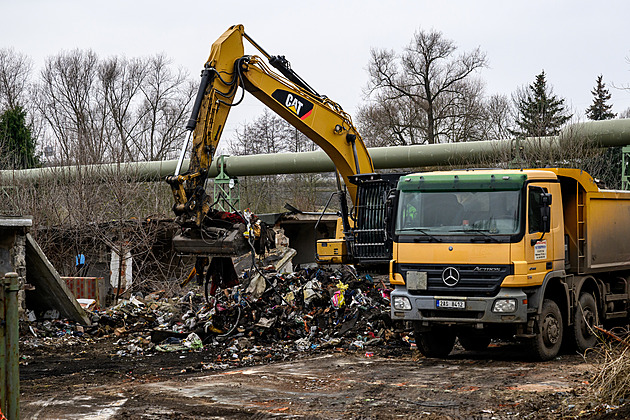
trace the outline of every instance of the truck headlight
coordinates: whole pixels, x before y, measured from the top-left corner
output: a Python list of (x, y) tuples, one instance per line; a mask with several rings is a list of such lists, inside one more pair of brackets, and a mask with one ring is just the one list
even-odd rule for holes
[(397, 310), (411, 310), (411, 304), (408, 298), (403, 296), (397, 296), (393, 297), (393, 308)]
[(515, 312), (517, 307), (517, 303), (516, 299), (499, 299), (495, 300), (492, 308), (492, 312), (505, 313)]

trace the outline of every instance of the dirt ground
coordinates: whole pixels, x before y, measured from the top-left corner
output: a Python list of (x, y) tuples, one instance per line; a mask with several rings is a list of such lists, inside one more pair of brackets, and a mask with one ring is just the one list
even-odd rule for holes
[(411, 347), (376, 347), (354, 352), (332, 348), (327, 350), (288, 355), (280, 352), (255, 358), (248, 362), (226, 361), (224, 368), (216, 371), (216, 356), (210, 348), (200, 352), (157, 353), (153, 355), (117, 356), (112, 338), (84, 344), (25, 348), (21, 350), (21, 416), (25, 419), (128, 419), (151, 418), (178, 419), (233, 418), (413, 418), (492, 419), (515, 418), (591, 418), (596, 415), (608, 418), (624, 418), (620, 409), (607, 414), (602, 406), (594, 404), (590, 384), (598, 367), (578, 354), (565, 354), (550, 362), (538, 363), (529, 361), (524, 347), (511, 343), (493, 344), (486, 352), (468, 353), (458, 346), (447, 360), (424, 359)]

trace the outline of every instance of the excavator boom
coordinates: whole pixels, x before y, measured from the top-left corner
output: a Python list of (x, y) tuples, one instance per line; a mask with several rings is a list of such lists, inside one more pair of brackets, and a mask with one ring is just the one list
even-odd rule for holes
[[(226, 237), (228, 233), (219, 231), (226, 226), (214, 222), (212, 204), (204, 188), (210, 166), (231, 108), (241, 102), (245, 91), (249, 92), (269, 108), (300, 131), (324, 150), (334, 163), (338, 173), (343, 179), (352, 202), (356, 205), (357, 197), (357, 187), (350, 178), (359, 174), (370, 174), (374, 172), (373, 164), (366, 147), (348, 114), (338, 104), (317, 92), (291, 69), (289, 62), (282, 56), (271, 56), (246, 34), (242, 25), (231, 26), (212, 46), (210, 55), (204, 66), (199, 90), (187, 128), (192, 134), (191, 162), (187, 173), (179, 174), (179, 166), (175, 174), (167, 179), (172, 188), (175, 200), (174, 211), (180, 224), (185, 230), (183, 237), (189, 236), (193, 241), (179, 247), (183, 252), (210, 255), (221, 255), (222, 248), (228, 256), (239, 250), (225, 244), (216, 245), (216, 240), (210, 245), (206, 233), (211, 232), (217, 239)], [(350, 228), (349, 216), (344, 194), (340, 194), (344, 231), (348, 232)], [(244, 40), (248, 40), (263, 56), (244, 55)], [(187, 143), (182, 151), (180, 162), (187, 151)]]

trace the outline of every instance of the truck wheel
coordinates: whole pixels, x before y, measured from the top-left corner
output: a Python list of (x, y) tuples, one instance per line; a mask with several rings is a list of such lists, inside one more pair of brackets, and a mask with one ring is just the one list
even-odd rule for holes
[(464, 349), (468, 351), (482, 351), (486, 349), (490, 343), (490, 338), (482, 335), (475, 336), (474, 334), (462, 334), (458, 336), (459, 342)]
[(415, 328), (414, 333), (416, 345), (421, 354), (429, 358), (444, 358), (448, 356), (452, 350), (454, 346), (456, 335), (448, 328), (443, 328), (434, 328), (429, 331), (418, 332), (418, 328)]
[(558, 306), (553, 300), (545, 299), (543, 303), (542, 310), (539, 321), (539, 330), (535, 337), (530, 342), (532, 352), (537, 359), (543, 361), (550, 360), (557, 356), (562, 345), (563, 329), (563, 324), (562, 315)]
[(597, 344), (598, 338), (594, 332), (594, 326), (598, 325), (598, 314), (596, 302), (592, 294), (588, 293), (585, 293), (580, 296), (575, 312), (574, 324), (572, 329), (573, 337), (578, 351), (583, 352), (589, 348), (593, 347)]

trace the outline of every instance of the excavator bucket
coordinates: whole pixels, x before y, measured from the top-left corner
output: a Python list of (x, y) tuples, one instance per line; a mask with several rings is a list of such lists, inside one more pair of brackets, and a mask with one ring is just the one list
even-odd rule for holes
[(200, 232), (192, 229), (176, 235), (173, 239), (173, 245), (176, 251), (183, 254), (213, 256), (240, 256), (250, 251), (250, 247), (244, 234), (246, 231), (245, 225), (241, 224), (237, 224), (229, 228), (216, 227), (214, 228), (206, 228)]

